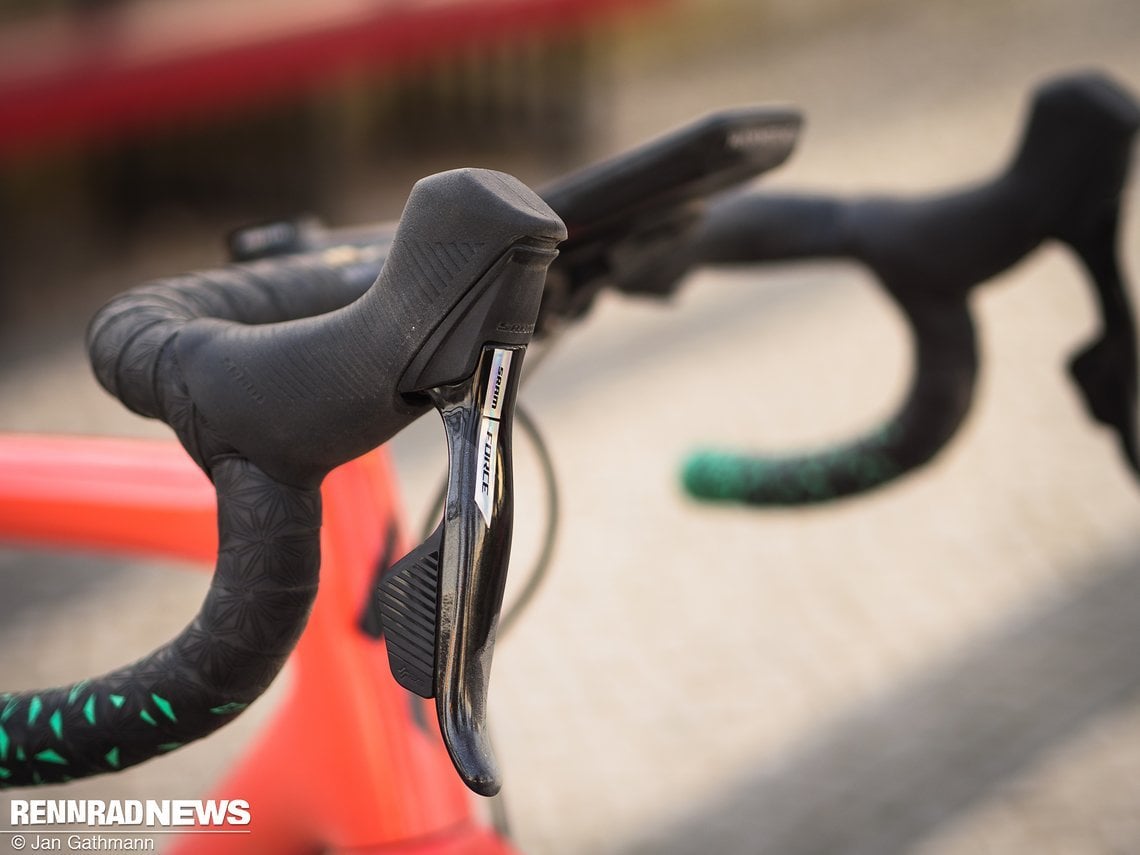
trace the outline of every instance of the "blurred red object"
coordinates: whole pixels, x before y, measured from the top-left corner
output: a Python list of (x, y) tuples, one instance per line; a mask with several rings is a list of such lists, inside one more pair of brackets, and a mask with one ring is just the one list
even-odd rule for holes
[(554, 40), (634, 7), (660, 4), (663, 0), (320, 0), (109, 0), (9, 24), (0, 29), (0, 158), (45, 146), (127, 136), (154, 127), (332, 86), (352, 74), (390, 71), (406, 64), (447, 58), (473, 46), (521, 39)]

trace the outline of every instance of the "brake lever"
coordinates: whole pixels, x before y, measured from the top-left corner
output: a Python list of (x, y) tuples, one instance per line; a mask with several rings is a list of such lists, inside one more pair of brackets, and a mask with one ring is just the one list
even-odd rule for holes
[(490, 797), (502, 786), (487, 727), (487, 700), (491, 663), (507, 574), (513, 527), (512, 420), (524, 353), (532, 335), (547, 269), (557, 252), (548, 244), (518, 243), (494, 265), (434, 333), (423, 353), (413, 360), (401, 388), (408, 394), (425, 396), (441, 415), (448, 449), (448, 480), (443, 521), (424, 543), (395, 564), (380, 580), (380, 616), (393, 675), (404, 688), (427, 699), (434, 697), (443, 741), (461, 778), (474, 792)]
[(1095, 139), (1083, 190), (1082, 204), (1064, 213), (1054, 230), (1058, 239), (1068, 245), (1087, 270), (1097, 299), (1101, 324), (1099, 335), (1074, 354), (1068, 364), (1069, 374), (1078, 387), (1090, 418), (1114, 431), (1132, 474), (1140, 479), (1140, 452), (1137, 434), (1137, 336), (1134, 313), (1118, 254), (1122, 197), (1130, 169), (1133, 142), (1140, 125), (1140, 104), (1126, 91), (1093, 79), (1087, 84), (1088, 97), (1096, 100), (1101, 108), (1097, 115), (1084, 119), (1080, 126), (1086, 135)]
[(454, 764), (466, 784), (478, 794), (492, 796), (500, 789), (500, 777), (486, 725), (490, 669), (508, 567), (513, 525), (513, 487), (511, 441), (512, 416), (525, 347), (484, 346), (475, 374), (469, 380), (431, 390), (430, 397), (443, 418), (449, 458), (447, 492), (443, 520), (424, 544), (397, 563), (381, 582), (381, 618), (387, 639), (390, 664), (398, 683), (424, 698), (435, 698), (441, 732)]
[(1106, 226), (1103, 233), (1071, 245), (1089, 271), (1097, 294), (1102, 322), (1100, 335), (1076, 353), (1069, 361), (1068, 370), (1079, 390), (1090, 418), (1114, 430), (1123, 454), (1134, 476), (1140, 479), (1140, 452), (1137, 445), (1137, 337), (1131, 306), (1111, 246), (1105, 247), (1104, 241), (1115, 242), (1115, 217), (1112, 226)]

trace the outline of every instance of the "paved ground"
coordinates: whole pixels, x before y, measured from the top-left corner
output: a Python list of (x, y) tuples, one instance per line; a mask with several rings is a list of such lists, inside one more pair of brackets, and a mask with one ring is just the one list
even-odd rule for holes
[[(694, 505), (677, 488), (676, 465), (688, 448), (709, 443), (789, 449), (848, 435), (886, 412), (905, 384), (907, 343), (890, 309), (859, 270), (827, 266), (696, 277), (671, 307), (608, 301), (550, 357), (528, 392), (563, 474), (564, 525), (553, 577), (526, 620), (500, 646), (493, 686), (494, 725), (508, 780), (507, 798), (523, 850), (532, 853), (659, 853), (1115, 855), (1140, 851), (1140, 488), (1125, 472), (1108, 437), (1087, 423), (1061, 370), (1066, 357), (1095, 330), (1092, 303), (1075, 264), (1060, 249), (1046, 248), (976, 298), (985, 363), (977, 404), (959, 440), (922, 474), (867, 498), (806, 511), (756, 512)], [(720, 104), (771, 99), (798, 103), (809, 116), (801, 149), (771, 185), (912, 192), (978, 177), (997, 167), (1013, 145), (1028, 88), (1055, 71), (1096, 64), (1140, 93), (1140, 4), (1126, 0), (946, 3), (889, 5), (776, 39), (761, 21), (691, 28), (695, 45), (672, 30), (655, 34), (654, 49), (625, 54), (614, 71), (610, 146), (628, 143)], [(100, 586), (58, 600), (36, 595), (18, 613), (4, 612), (2, 683), (60, 680), (116, 660), (124, 598), (143, 605), (136, 644), (160, 638), (201, 592), (201, 579), (141, 567), (105, 567)], [(76, 344), (40, 348), (0, 377), (0, 428), (154, 430), (122, 416), (87, 384)], [(102, 795), (205, 786), (244, 731), (236, 730), (127, 776), (74, 791)], [(394, 443), (411, 507), (422, 507), (439, 467), (437, 426), (425, 422)], [(1140, 270), (1140, 187), (1127, 197), (1126, 264)], [(80, 625), (106, 632), (106, 644), (75, 646), (63, 630)], [(23, 557), (0, 556), (3, 584), (15, 585)]]

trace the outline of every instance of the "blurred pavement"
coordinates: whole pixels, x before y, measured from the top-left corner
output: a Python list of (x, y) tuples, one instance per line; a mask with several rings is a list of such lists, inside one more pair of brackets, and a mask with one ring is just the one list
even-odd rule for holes
[[(852, 435), (889, 410), (907, 379), (907, 341), (890, 307), (860, 270), (816, 264), (752, 274), (699, 274), (669, 306), (610, 299), (560, 342), (524, 393), (559, 465), (564, 522), (552, 577), (524, 621), (499, 647), (492, 686), (493, 724), (506, 775), (506, 799), (522, 851), (536, 855), (732, 853), (859, 855), (1120, 855), (1140, 851), (1140, 495), (1107, 434), (1088, 423), (1062, 366), (1096, 328), (1091, 294), (1072, 258), (1049, 246), (977, 294), (983, 367), (976, 407), (956, 442), (921, 474), (867, 497), (808, 510), (765, 512), (696, 505), (680, 494), (675, 471), (686, 451), (700, 444), (790, 450)], [(1099, 66), (1140, 94), (1140, 5), (1133, 0), (883, 3), (863, 1), (853, 11), (791, 21), (773, 17), (661, 28), (644, 47), (616, 56), (607, 148), (621, 148), (718, 106), (757, 101), (791, 102), (808, 116), (802, 142), (791, 163), (764, 181), (771, 186), (911, 193), (972, 180), (998, 169), (1016, 141), (1030, 88), (1057, 71)], [(72, 589), (74, 573), (98, 572), (101, 584), (55, 600), (46, 581), (0, 627), (0, 681), (5, 687), (71, 678), (124, 659), (123, 625), (132, 614), (132, 651), (141, 652), (182, 625), (202, 594), (204, 579), (145, 566), (97, 566), (84, 559), (42, 577)], [(0, 428), (163, 434), (104, 399), (81, 362), (81, 318), (64, 344), (24, 330), (4, 345), (7, 369), (0, 376)], [(191, 796), (204, 788), (258, 720), (254, 715), (222, 734), (124, 775), (71, 787), (74, 797)], [(443, 462), (439, 428), (427, 418), (393, 442), (413, 520), (425, 506)], [(102, 286), (215, 261), (179, 244), (93, 276)], [(1140, 181), (1134, 181), (1126, 205), (1125, 267), (1140, 272)], [(0, 552), (0, 585), (23, 586), (23, 555)], [(517, 566), (523, 568), (536, 516), (523, 508)], [(519, 489), (534, 487), (522, 454)], [(67, 633), (84, 626), (82, 646)]]

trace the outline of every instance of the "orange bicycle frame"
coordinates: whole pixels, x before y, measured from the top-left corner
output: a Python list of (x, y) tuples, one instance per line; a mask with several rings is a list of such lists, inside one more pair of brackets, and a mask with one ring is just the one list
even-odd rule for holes
[[(393, 469), (387, 453), (381, 448), (332, 472), (323, 485), (324, 515), (320, 590), (307, 628), (291, 658), (288, 693), (244, 756), (239, 759), (209, 797), (248, 800), (251, 814), (250, 835), (183, 836), (172, 850), (180, 855), (265, 852), (279, 855), (324, 852), (418, 855), (510, 855), (514, 850), (493, 830), (476, 820), (468, 794), (453, 769), (438, 732), (433, 707), (399, 687), (390, 674), (384, 644), (359, 629), (381, 562), (397, 560), (406, 550)], [(1, 436), (0, 445), (0, 538), (9, 542), (54, 548), (93, 549), (129, 555), (187, 559), (211, 567), (217, 548), (214, 492), (206, 477), (174, 442), (60, 437)]]

